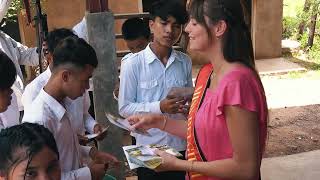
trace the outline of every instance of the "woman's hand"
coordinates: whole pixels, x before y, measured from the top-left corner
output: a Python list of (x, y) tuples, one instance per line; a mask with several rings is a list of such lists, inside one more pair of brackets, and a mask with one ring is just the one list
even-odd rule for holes
[(178, 165), (181, 160), (174, 156), (170, 154), (163, 151), (157, 150), (153, 151), (162, 158), (162, 162), (155, 170), (156, 172), (169, 171), (173, 171), (178, 170)]
[(151, 114), (141, 114), (137, 115), (134, 115), (127, 118), (133, 130), (135, 129), (139, 130), (146, 131), (149, 129), (154, 128), (162, 129), (164, 122), (164, 117), (163, 115)]

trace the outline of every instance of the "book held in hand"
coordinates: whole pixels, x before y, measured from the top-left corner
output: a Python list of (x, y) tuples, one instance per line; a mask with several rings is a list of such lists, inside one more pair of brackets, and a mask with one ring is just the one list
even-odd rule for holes
[(162, 162), (162, 158), (154, 153), (155, 148), (156, 149), (167, 152), (168, 153), (172, 155), (177, 157), (181, 157), (183, 155), (176, 150), (166, 145), (133, 145), (131, 146), (124, 146), (123, 149), (129, 164), (130, 169), (134, 169), (140, 167), (145, 167), (150, 169), (154, 169), (158, 167)]

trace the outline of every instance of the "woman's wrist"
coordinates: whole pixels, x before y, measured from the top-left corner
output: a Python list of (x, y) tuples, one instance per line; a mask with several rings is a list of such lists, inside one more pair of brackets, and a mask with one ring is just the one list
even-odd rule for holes
[(164, 121), (164, 114), (158, 114), (160, 115), (153, 116), (153, 120), (154, 124), (153, 128), (157, 128), (157, 129), (161, 130), (163, 129)]
[(176, 170), (179, 171), (193, 172), (194, 170), (194, 161), (182, 160), (179, 159), (176, 164), (175, 167), (176, 165)]
[(167, 123), (168, 118), (166, 114), (163, 114), (162, 117), (162, 122), (160, 130), (165, 131), (165, 130)]

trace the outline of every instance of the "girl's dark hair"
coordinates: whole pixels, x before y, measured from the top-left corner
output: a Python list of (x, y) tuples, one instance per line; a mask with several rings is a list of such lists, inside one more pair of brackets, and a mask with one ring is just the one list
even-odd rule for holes
[(11, 87), (15, 81), (17, 73), (16, 70), (15, 66), (11, 59), (3, 52), (0, 50), (0, 86), (0, 90), (11, 88)]
[(19, 163), (27, 159), (28, 159), (28, 166), (31, 161), (33, 156), (39, 152), (45, 147), (47, 147), (55, 153), (59, 159), (59, 154), (57, 146), (54, 137), (48, 129), (41, 125), (29, 123), (23, 123), (23, 124), (10, 127), (11, 128), (3, 129), (0, 133), (0, 175), (6, 177), (11, 169), (16, 167)]
[(180, 0), (158, 0), (153, 3), (152, 4), (150, 12), (151, 18), (153, 20), (155, 20), (156, 17), (160, 17), (163, 20), (167, 20), (168, 17), (171, 16), (175, 18), (177, 22), (177, 23), (182, 25), (186, 23), (188, 20), (188, 14), (185, 7), (183, 2)]
[(227, 24), (227, 29), (224, 35), (223, 40), (223, 54), (225, 59), (229, 62), (239, 62), (254, 70), (255, 70), (255, 67), (253, 49), (250, 31), (244, 20), (243, 10), (241, 5), (240, 0), (193, 0), (189, 9), (191, 17), (195, 19), (199, 23), (205, 27), (209, 36), (209, 37), (213, 37), (209, 29), (208, 25), (205, 20), (206, 15), (209, 19), (209, 23), (214, 24), (223, 19)]

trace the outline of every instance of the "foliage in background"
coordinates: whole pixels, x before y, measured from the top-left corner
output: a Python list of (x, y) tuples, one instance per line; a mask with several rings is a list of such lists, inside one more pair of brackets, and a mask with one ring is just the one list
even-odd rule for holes
[[(10, 7), (9, 8), (7, 13), (5, 17), (4, 18), (4, 22), (17, 22), (17, 14), (19, 11), (19, 10), (23, 8), (23, 1), (21, 0), (13, 0)], [(31, 11), (33, 12), (35, 11), (34, 9), (34, 5), (36, 0), (30, 0)], [(42, 4), (48, 0), (40, 0), (41, 4)], [(45, 11), (45, 10), (42, 5), (43, 10)]]
[[(283, 21), (283, 39), (298, 40), (301, 44), (301, 48), (307, 53), (307, 57), (317, 63), (320, 63), (320, 16), (319, 11), (320, 13), (320, 0), (284, 0)], [(314, 38), (314, 43), (312, 47), (308, 47), (308, 41), (310, 29), (311, 16), (316, 14), (318, 12), (318, 17), (316, 27)], [(309, 6), (305, 7), (305, 1), (309, 2)], [(301, 34), (299, 34), (299, 30), (302, 30)], [(302, 29), (301, 27), (302, 23), (304, 25)]]
[(289, 16), (284, 16), (283, 19), (282, 24), (283, 22), (283, 28), (282, 37), (285, 39), (290, 39), (295, 36), (298, 32), (298, 30), (299, 29), (295, 28), (299, 26), (299, 20), (297, 18)]
[(22, 1), (20, 0), (13, 0), (10, 7), (9, 8), (7, 13), (5, 17), (5, 22), (17, 22), (17, 13), (22, 7)]
[(315, 36), (315, 40), (313, 41), (315, 41), (314, 45), (310, 48), (308, 52), (308, 56), (309, 58), (314, 60), (316, 63), (320, 63), (320, 36), (318, 35), (319, 36)]

